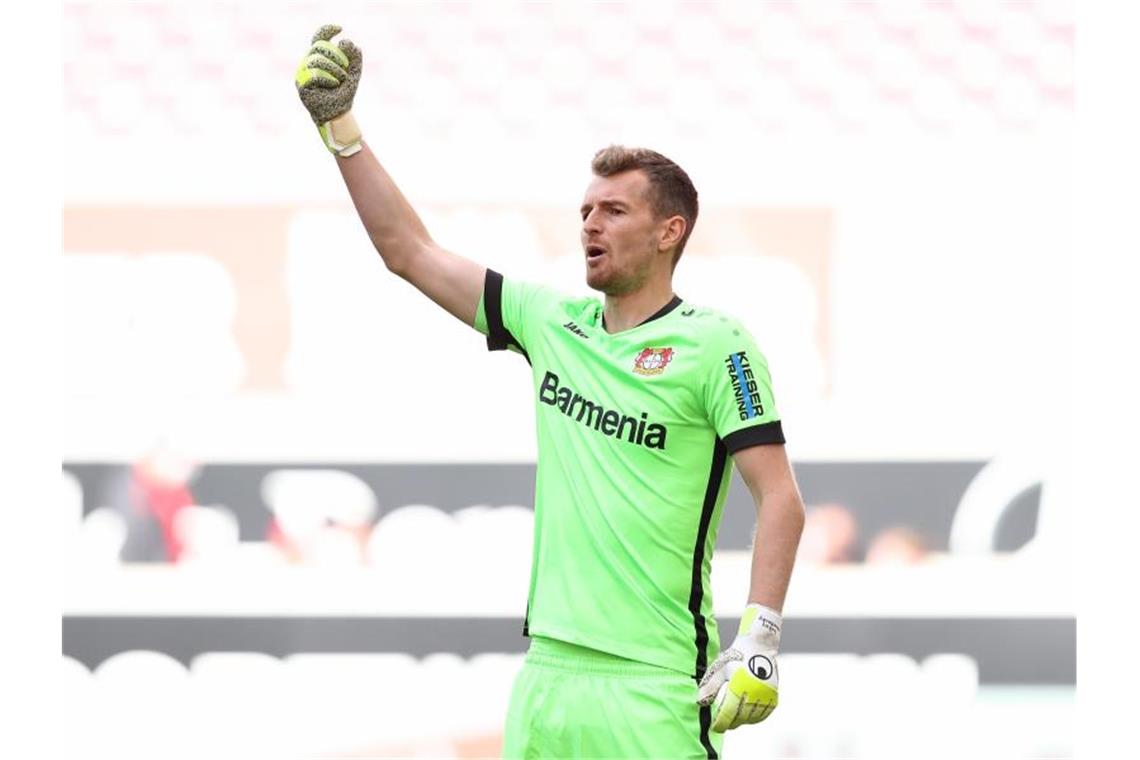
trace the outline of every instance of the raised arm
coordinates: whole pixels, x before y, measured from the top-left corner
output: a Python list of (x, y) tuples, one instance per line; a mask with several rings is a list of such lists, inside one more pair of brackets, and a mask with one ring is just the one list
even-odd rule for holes
[(374, 246), (389, 270), (406, 280), (450, 313), (473, 327), (485, 277), (485, 267), (441, 247), (431, 238), (419, 217), (366, 144), (361, 150), (348, 157), (337, 156), (337, 162), (358, 214)]
[(336, 25), (325, 25), (313, 37), (312, 46), (297, 70), (296, 83), (301, 100), (311, 115), (327, 147), (334, 155), (355, 207), (374, 246), (389, 270), (406, 280), (450, 313), (467, 324), (474, 325), (485, 276), (485, 267), (440, 247), (430, 236), (418, 215), (364, 141), (350, 109), (362, 70), (362, 53), (351, 41), (341, 40), (335, 47), (330, 40), (341, 30)]

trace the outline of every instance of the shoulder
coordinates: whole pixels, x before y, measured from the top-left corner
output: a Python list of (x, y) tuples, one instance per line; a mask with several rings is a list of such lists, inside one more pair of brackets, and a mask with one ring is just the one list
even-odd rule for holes
[(496, 274), (502, 280), (504, 292), (509, 292), (517, 299), (535, 303), (547, 308), (555, 308), (572, 312), (581, 311), (600, 304), (596, 299), (565, 292), (555, 287), (542, 282), (514, 278)]
[(739, 318), (723, 310), (685, 301), (679, 307), (683, 323), (688, 331), (703, 344), (711, 348), (734, 342), (742, 336), (750, 336), (750, 332)]
[(594, 309), (601, 308), (602, 304), (597, 298), (575, 294), (567, 294), (559, 292), (559, 302), (562, 307), (568, 311), (578, 313)]
[(575, 320), (588, 321), (595, 317), (599, 319), (602, 312), (603, 306), (597, 298), (575, 294), (566, 293), (553, 288), (548, 288), (547, 304), (559, 314)]

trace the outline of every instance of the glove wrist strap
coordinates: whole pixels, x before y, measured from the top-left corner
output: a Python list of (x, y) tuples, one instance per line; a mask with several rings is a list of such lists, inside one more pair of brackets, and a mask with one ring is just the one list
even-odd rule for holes
[(782, 626), (782, 614), (768, 607), (754, 603), (747, 605), (742, 616), (738, 635), (742, 636), (749, 635), (755, 636), (770, 644), (774, 649), (778, 648)]
[(317, 127), (329, 151), (346, 158), (362, 149), (361, 141), (362, 137), (361, 131), (351, 111), (347, 112)]

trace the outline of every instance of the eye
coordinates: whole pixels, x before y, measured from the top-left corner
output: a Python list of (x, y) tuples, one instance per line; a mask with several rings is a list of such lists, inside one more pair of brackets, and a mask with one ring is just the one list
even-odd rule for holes
[(614, 207), (610, 209), (612, 215), (620, 215), (625, 213), (624, 210), (619, 208)]

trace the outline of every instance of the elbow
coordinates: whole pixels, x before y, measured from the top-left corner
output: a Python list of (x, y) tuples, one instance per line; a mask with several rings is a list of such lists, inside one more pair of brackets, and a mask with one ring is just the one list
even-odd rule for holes
[(374, 247), (389, 272), (406, 279), (408, 257), (398, 245), (373, 237), (371, 239)]
[(784, 522), (798, 535), (802, 532), (806, 519), (805, 508), (802, 498), (798, 492), (793, 490), (768, 499), (779, 511)]
[(806, 518), (806, 510), (801, 495), (797, 492), (792, 493), (791, 504), (791, 509), (794, 513), (796, 519), (802, 528)]
[(791, 516), (795, 526), (795, 533), (797, 537), (797, 541), (802, 534), (806, 521), (806, 512), (804, 504), (798, 492), (794, 496), (790, 510)]
[(782, 540), (792, 547), (798, 547), (801, 540), (806, 521), (805, 507), (799, 493), (794, 493), (784, 498), (779, 500), (779, 511), (775, 523), (780, 526), (777, 530), (783, 535)]
[(406, 271), (407, 267), (406, 261), (402, 258), (394, 256), (386, 256), (381, 252), (381, 257), (388, 271), (404, 279), (407, 279)]
[(418, 262), (423, 262), (427, 256), (431, 256), (431, 244), (420, 242), (381, 240), (373, 239), (373, 244), (388, 270), (403, 279), (410, 281)]

